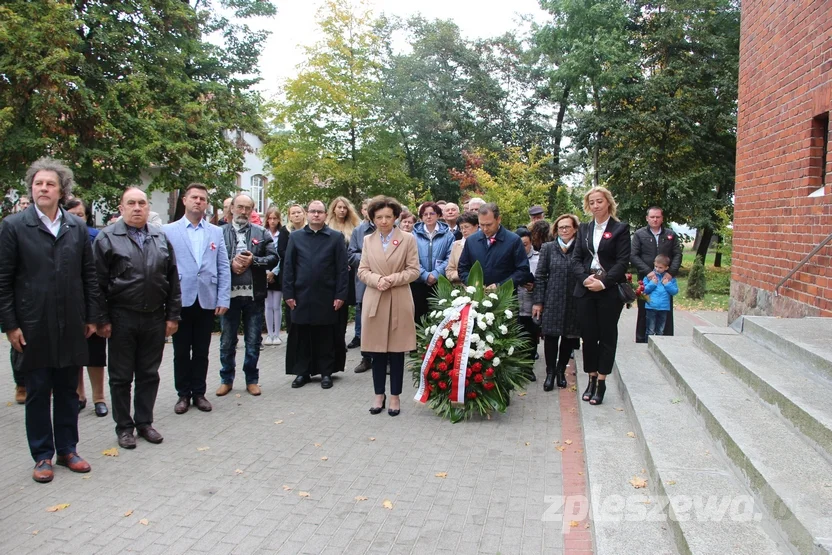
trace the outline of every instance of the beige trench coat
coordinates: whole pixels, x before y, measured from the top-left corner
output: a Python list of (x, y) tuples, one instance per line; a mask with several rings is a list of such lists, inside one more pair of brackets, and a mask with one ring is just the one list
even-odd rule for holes
[[(414, 305), (409, 284), (417, 279), (420, 273), (417, 245), (414, 237), (395, 228), (386, 252), (382, 246), (380, 236), (377, 231), (365, 237), (361, 259), (358, 271), (358, 278), (367, 285), (362, 303), (362, 352), (394, 353), (410, 351), (416, 349), (416, 333), (414, 319)], [(383, 292), (378, 290), (377, 286), (379, 279), (385, 276), (393, 276), (393, 283), (391, 288)]]
[(458, 270), (459, 262), (465, 243), (465, 238), (453, 242), (449, 258), (449, 262), (446, 268), (446, 276), (452, 283), (457, 284), (461, 283)]

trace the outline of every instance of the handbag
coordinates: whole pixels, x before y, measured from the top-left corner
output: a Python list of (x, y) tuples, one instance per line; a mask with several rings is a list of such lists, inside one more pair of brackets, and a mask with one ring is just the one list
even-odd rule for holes
[(636, 294), (629, 282), (617, 283), (619, 300), (623, 303), (628, 305), (634, 303), (636, 299)]

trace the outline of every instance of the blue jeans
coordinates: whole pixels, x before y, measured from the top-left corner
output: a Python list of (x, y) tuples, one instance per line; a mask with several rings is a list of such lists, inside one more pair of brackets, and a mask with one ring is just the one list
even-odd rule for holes
[(259, 356), (264, 313), (264, 300), (256, 300), (246, 297), (236, 297), (231, 299), (230, 308), (221, 318), (221, 329), (220, 354), (222, 368), (220, 372), (221, 384), (232, 384), (235, 378), (236, 358), (236, 349), (238, 341), (237, 333), (242, 318), (244, 331), (245, 353), (243, 368), (246, 378), (246, 385), (259, 384), (259, 371), (257, 367)]
[(665, 311), (646, 309), (646, 336), (657, 335), (663, 335), (668, 311)]
[(355, 331), (354, 336), (360, 338), (361, 336), (361, 328), (362, 330), (361, 321), (362, 303), (357, 303), (355, 311)]

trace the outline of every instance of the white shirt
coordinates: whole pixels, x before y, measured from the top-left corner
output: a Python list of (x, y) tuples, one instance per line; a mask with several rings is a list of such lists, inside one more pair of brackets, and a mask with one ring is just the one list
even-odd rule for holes
[(196, 262), (197, 268), (201, 267), (202, 257), (204, 249), (205, 232), (205, 228), (202, 220), (195, 226), (187, 219), (186, 234), (190, 241)]
[(664, 230), (660, 227), (658, 232), (653, 232), (652, 228), (650, 228), (650, 230), (653, 235), (656, 242), (657, 248), (659, 245), (659, 238), (663, 231)]
[(604, 233), (609, 222), (609, 218), (603, 222), (601, 223), (595, 222), (593, 239), (594, 253), (593, 259), (590, 268), (593, 270), (603, 269), (598, 258), (598, 249)]
[(54, 221), (50, 221), (47, 215), (45, 215), (35, 204), (35, 209), (40, 221), (44, 223), (48, 230), (56, 237), (60, 229), (62, 222), (62, 215), (59, 207), (56, 212), (56, 217)]

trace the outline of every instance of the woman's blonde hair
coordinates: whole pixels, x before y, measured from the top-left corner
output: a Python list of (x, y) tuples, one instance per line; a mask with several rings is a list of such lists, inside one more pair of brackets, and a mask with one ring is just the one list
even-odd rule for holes
[(282, 221), (281, 214), (279, 210), (275, 204), (273, 204), (268, 207), (263, 217), (263, 224), (266, 229), (270, 231), (272, 230), (269, 228), (268, 219), (271, 214), (275, 214), (277, 218), (278, 224), (277, 228), (278, 230), (283, 226)]
[[(346, 197), (340, 196), (335, 198), (330, 202), (327, 214), (326, 224), (331, 228), (342, 233), (348, 243), (354, 229), (360, 224), (361, 220), (353, 204)], [(347, 209), (347, 214), (343, 223), (339, 222), (335, 212), (338, 203), (343, 203)]]
[[(305, 218), (306, 212), (306, 208), (302, 205), (298, 203), (293, 203), (288, 206), (287, 212), (287, 216), (288, 222), (285, 227), (290, 231), (295, 231), (304, 227), (307, 223), (306, 216)], [(292, 222), (288, 217), (293, 207), (299, 207), (304, 214), (304, 220), (300, 227), (296, 228)]]
[(584, 196), (583, 201), (583, 209), (587, 214), (592, 215), (589, 205), (589, 196), (595, 193), (601, 193), (606, 199), (609, 205), (609, 213), (611, 218), (617, 221), (617, 204), (610, 191), (606, 188), (601, 186), (591, 188)]

